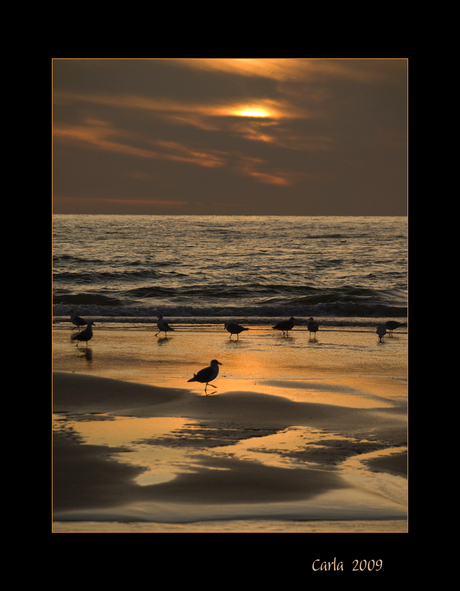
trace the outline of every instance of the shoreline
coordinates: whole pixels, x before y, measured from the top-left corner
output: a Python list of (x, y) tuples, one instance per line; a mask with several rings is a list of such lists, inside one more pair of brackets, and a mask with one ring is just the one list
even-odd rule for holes
[[(85, 531), (122, 531), (394, 531), (407, 532), (407, 366), (400, 353), (406, 351), (407, 337), (396, 335), (384, 346), (377, 344), (375, 335), (323, 332), (313, 342), (307, 333), (294, 330), (288, 337), (256, 331), (231, 341), (225, 331), (170, 333), (167, 338), (154, 337), (153, 329), (132, 330), (98, 327), (88, 348), (70, 343), (71, 329), (55, 328), (53, 358), (53, 477), (54, 527), (56, 532)], [(223, 363), (214, 385), (205, 397), (203, 384), (188, 383), (188, 379), (214, 357)]]

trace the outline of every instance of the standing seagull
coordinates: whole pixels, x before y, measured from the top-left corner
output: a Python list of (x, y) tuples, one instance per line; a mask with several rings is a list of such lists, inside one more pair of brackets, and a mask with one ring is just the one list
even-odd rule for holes
[(170, 331), (174, 331), (174, 329), (169, 326), (163, 319), (163, 315), (159, 315), (158, 318), (157, 327), (158, 325), (159, 331), (154, 335), (157, 336), (160, 332), (164, 331), (165, 332), (165, 336), (167, 339), (167, 332)]
[(378, 334), (379, 338), (379, 342), (383, 342), (383, 338), (387, 331), (384, 325), (381, 325), (377, 327), (376, 333)]
[[(190, 382), (198, 382), (206, 384), (205, 389), (205, 393), (207, 396), (207, 389), (208, 383), (216, 378), (219, 372), (219, 365), (223, 365), (215, 359), (210, 362), (210, 366), (201, 370), (196, 374), (193, 375), (195, 376), (187, 381)], [(209, 384), (213, 387), (216, 388), (213, 384)]]
[(288, 320), (281, 321), (271, 328), (283, 331), (283, 336), (286, 332), (286, 336), (288, 333), (288, 331), (292, 329), (296, 320), (292, 317)]
[(308, 329), (310, 333), (316, 333), (318, 330), (319, 326), (317, 322), (311, 317), (310, 316), (308, 323)]
[(230, 333), (230, 338), (231, 340), (233, 334), (237, 334), (237, 341), (239, 337), (238, 335), (243, 331), (247, 331), (249, 329), (244, 327), (235, 322), (226, 322), (224, 326), (225, 326), (226, 330)]
[(403, 326), (407, 326), (407, 323), (401, 323), (394, 321), (387, 321), (384, 326), (390, 331), (390, 335), (392, 335), (393, 331), (398, 328)]
[(81, 332), (72, 336), (71, 339), (73, 340), (77, 340), (77, 347), (79, 341), (83, 341), (86, 342), (86, 347), (88, 342), (93, 337), (92, 326), (95, 324), (91, 321), (87, 323), (87, 327)]
[(70, 314), (70, 318), (71, 322), (76, 326), (72, 329), (74, 330), (76, 328), (87, 325), (87, 321), (84, 319), (78, 316), (74, 310), (71, 310)]

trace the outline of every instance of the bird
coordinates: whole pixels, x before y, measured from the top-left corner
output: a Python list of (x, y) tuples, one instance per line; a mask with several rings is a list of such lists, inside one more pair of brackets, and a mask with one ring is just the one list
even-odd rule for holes
[(308, 325), (307, 326), (310, 333), (315, 333), (317, 332), (319, 327), (318, 322), (316, 322), (311, 316), (308, 321)]
[(237, 334), (237, 341), (239, 337), (240, 332), (249, 330), (249, 329), (242, 326), (235, 322), (226, 322), (224, 326), (225, 326), (226, 330), (230, 333), (230, 338), (231, 340), (233, 334)]
[(87, 325), (87, 321), (79, 316), (78, 317), (76, 313), (73, 309), (70, 312), (70, 318), (71, 322), (76, 326), (73, 329), (83, 326)]
[(295, 321), (295, 320), (292, 316), (289, 320), (285, 320), (281, 321), (271, 328), (283, 331), (283, 335), (293, 328)]
[(402, 326), (407, 326), (407, 323), (401, 323), (394, 321), (387, 321), (384, 326), (390, 331), (390, 335), (392, 335), (393, 331), (398, 328)]
[(93, 337), (92, 326), (95, 324), (91, 321), (90, 320), (87, 324), (86, 328), (84, 330), (77, 334), (72, 335), (71, 339), (73, 340), (77, 340), (77, 347), (79, 341), (83, 341), (86, 342), (86, 347), (88, 342)]
[(159, 331), (154, 335), (157, 336), (160, 332), (164, 331), (165, 332), (165, 336), (167, 339), (167, 332), (170, 331), (174, 331), (174, 329), (173, 328), (169, 326), (169, 324), (165, 322), (162, 315), (159, 315), (157, 324)]
[[(200, 370), (197, 374), (194, 374), (193, 378), (189, 379), (188, 382), (198, 382), (206, 384), (205, 389), (205, 393), (207, 396), (207, 389), (208, 383), (216, 378), (219, 372), (219, 365), (223, 365), (221, 363), (214, 359), (210, 362), (210, 366)], [(213, 387), (216, 388), (213, 384), (209, 384)]]
[(377, 333), (379, 337), (379, 341), (382, 342), (382, 340), (387, 331), (384, 325), (381, 325), (377, 327), (376, 333)]

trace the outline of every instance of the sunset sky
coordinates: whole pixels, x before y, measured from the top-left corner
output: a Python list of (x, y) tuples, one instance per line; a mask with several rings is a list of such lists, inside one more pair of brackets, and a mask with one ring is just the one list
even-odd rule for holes
[(91, 59), (54, 58), (52, 63), (53, 137), (53, 204), (55, 213), (187, 214), (246, 215), (407, 215), (407, 62), (406, 58), (379, 59), (255, 59), (205, 58)]

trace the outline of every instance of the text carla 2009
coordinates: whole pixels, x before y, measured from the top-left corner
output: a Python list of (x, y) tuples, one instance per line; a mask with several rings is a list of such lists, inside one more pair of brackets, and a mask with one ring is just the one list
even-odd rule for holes
[[(370, 572), (374, 571), (377, 572), (381, 570), (383, 566), (383, 559), (378, 559), (376, 560), (372, 559), (368, 560), (364, 559), (360, 560), (356, 559), (352, 561), (352, 565), (351, 570), (355, 572)], [(336, 557), (331, 561), (319, 559), (315, 559), (312, 564), (312, 571), (344, 571), (345, 569), (343, 561), (338, 561)]]

